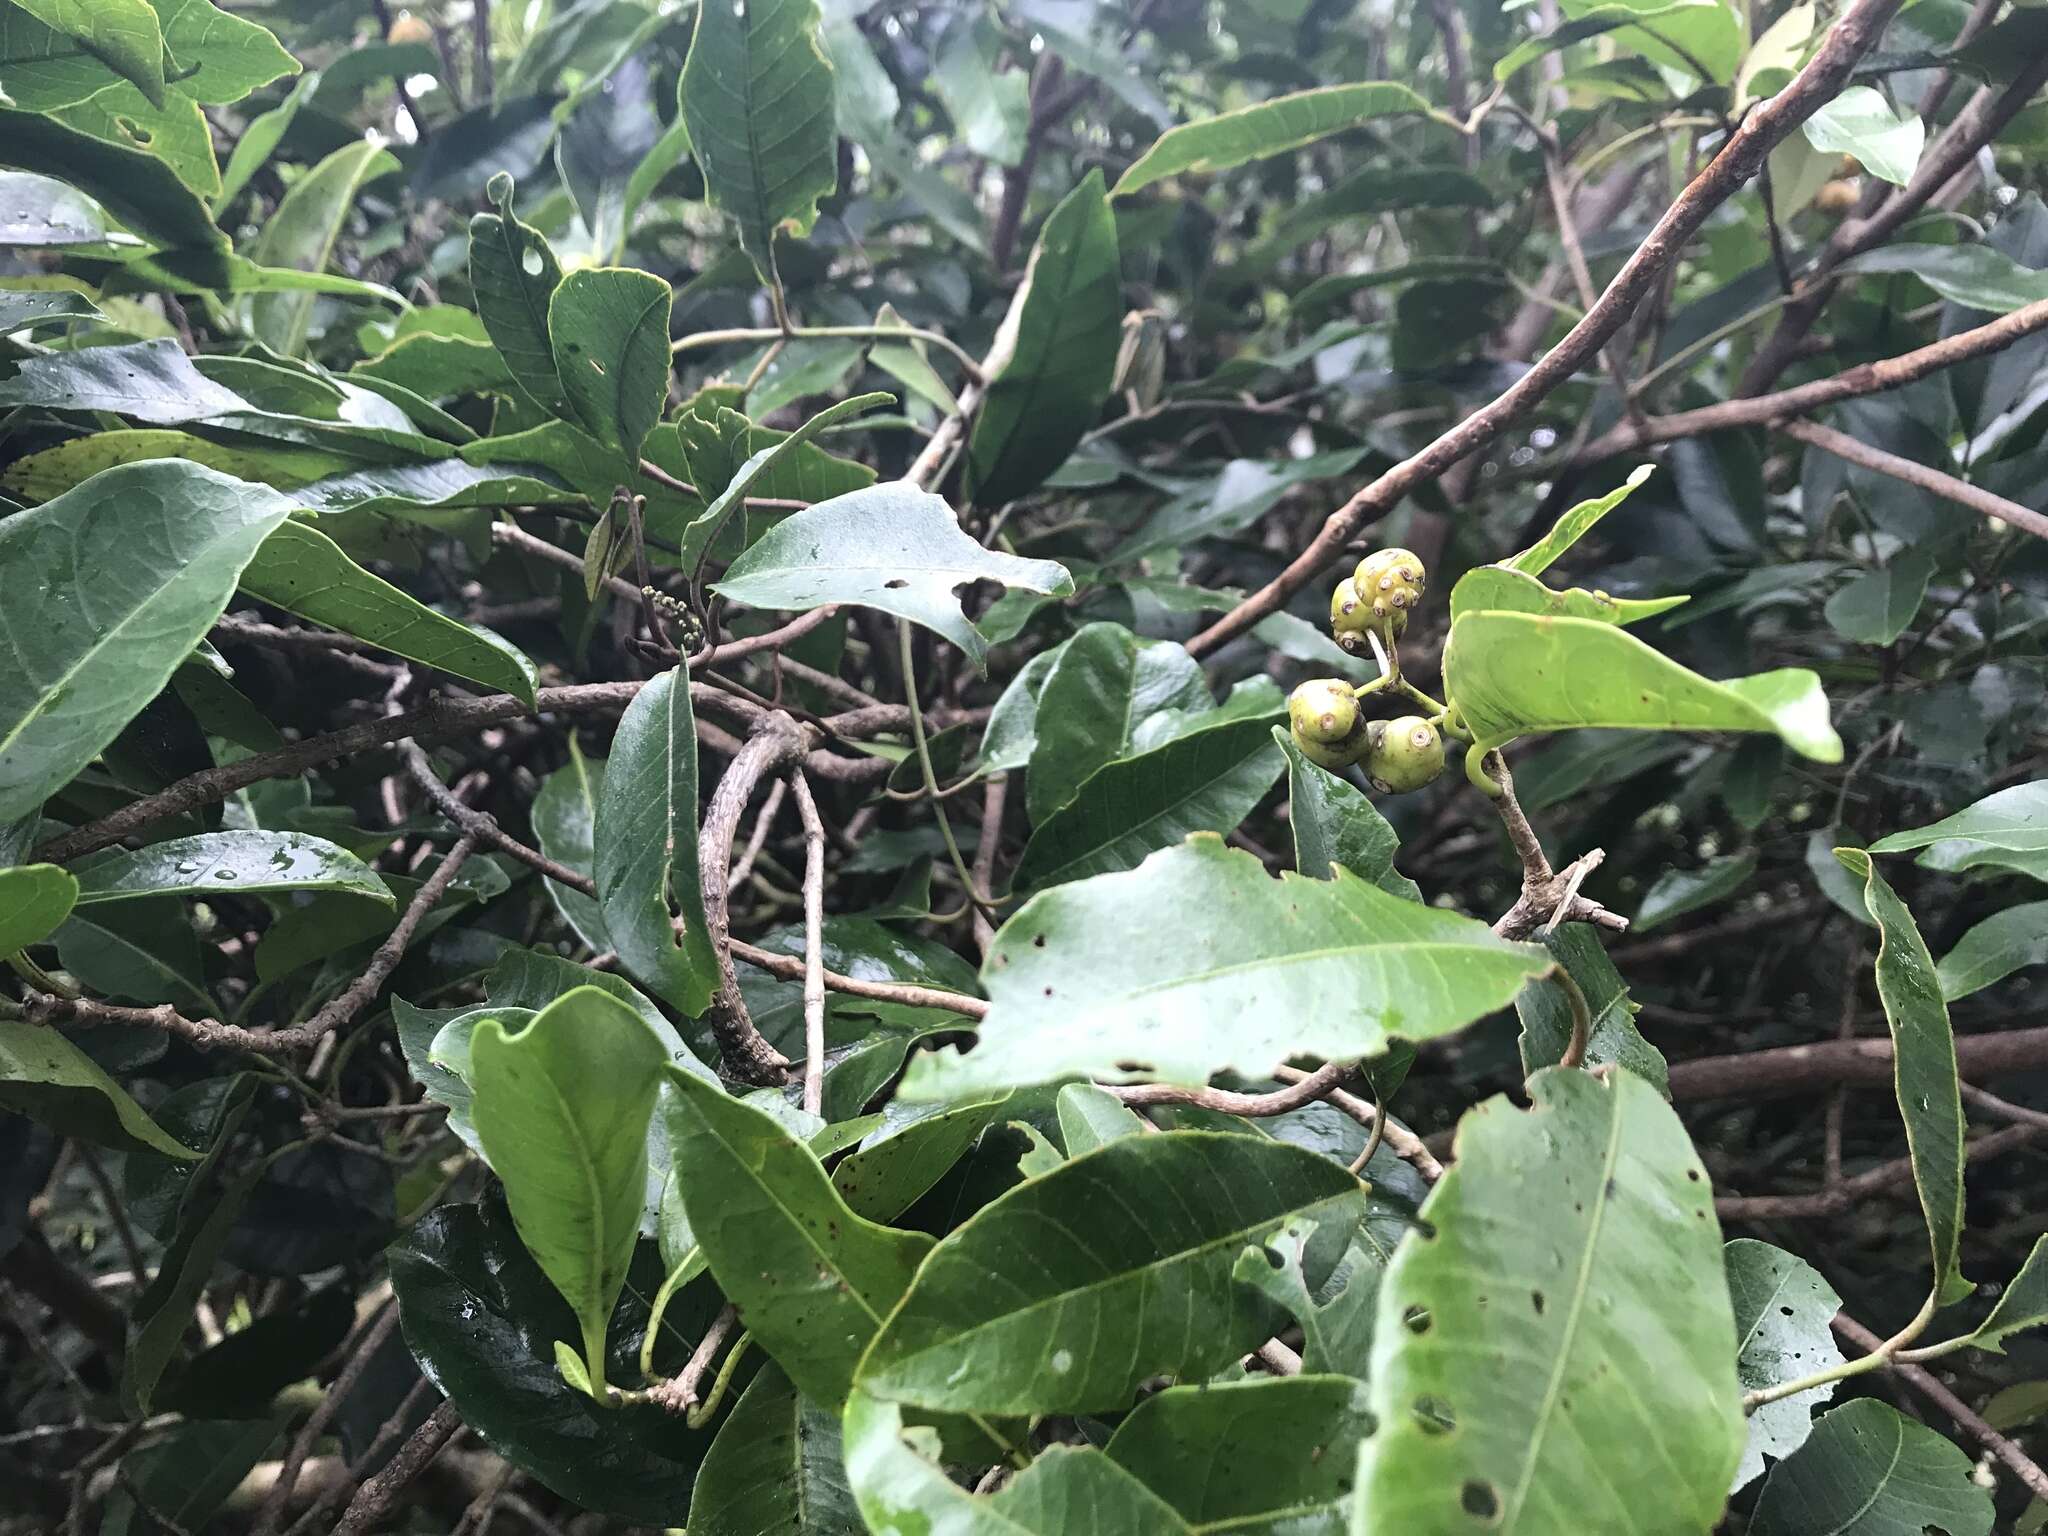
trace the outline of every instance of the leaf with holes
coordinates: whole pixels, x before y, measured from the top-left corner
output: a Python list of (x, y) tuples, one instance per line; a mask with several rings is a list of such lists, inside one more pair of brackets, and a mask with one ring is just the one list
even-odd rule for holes
[(1947, 1536), (1989, 1536), (1996, 1516), (1990, 1495), (1974, 1479), (1971, 1458), (1935, 1431), (1906, 1418), (1877, 1398), (1860, 1398), (1819, 1417), (1806, 1444), (1771, 1471), (1749, 1523), (1750, 1536), (1924, 1536), (1931, 1531)]
[(1623, 1070), (1602, 1081), (1575, 1069), (1545, 1069), (1529, 1081), (1534, 1108), (1521, 1112), (1498, 1097), (1468, 1112), (1458, 1131), (1458, 1156), (1420, 1212), (1435, 1236), (1406, 1238), (1381, 1284), (1369, 1382), (1378, 1429), (1360, 1456), (1358, 1529), (1450, 1531), (1483, 1527), (1522, 1534), (1607, 1529), (1706, 1532), (1719, 1521), (1744, 1440), (1734, 1332), (1710, 1187), (1679, 1118), (1646, 1082)]
[(644, 438), (659, 419), (668, 394), (671, 293), (668, 283), (646, 272), (621, 268), (600, 268), (571, 272), (553, 292), (548, 309), (548, 334), (559, 381), (575, 419), (602, 443), (637, 463)]
[[(1840, 1307), (1840, 1296), (1802, 1259), (1770, 1244), (1741, 1238), (1725, 1245), (1724, 1260), (1738, 1341), (1737, 1372), (1744, 1392), (1754, 1392), (1797, 1380), (1839, 1364), (1844, 1358), (1835, 1344), (1829, 1324)], [(1834, 1383), (1827, 1383), (1759, 1407), (1748, 1418), (1748, 1438), (1733, 1486), (1739, 1490), (1764, 1473), (1766, 1455), (1780, 1461), (1804, 1443), (1812, 1431), (1813, 1413), (1833, 1396)]]
[(543, 234), (520, 221), (512, 209), (513, 182), (509, 176), (495, 176), (487, 189), (499, 212), (475, 214), (469, 225), (469, 278), (480, 320), (518, 385), (536, 403), (563, 416), (569, 410), (557, 369), (548, 324), (551, 301), (562, 280), (561, 267)]
[(940, 498), (902, 482), (889, 482), (838, 496), (798, 512), (774, 526), (733, 563), (713, 589), (735, 603), (757, 608), (807, 610), (828, 604), (855, 603), (876, 608), (927, 627), (960, 647), (980, 670), (986, 666), (987, 643), (966, 617), (954, 592), (963, 584), (983, 581), (1050, 595), (1066, 595), (1073, 580), (1060, 564), (987, 550), (963, 532), (951, 508)]

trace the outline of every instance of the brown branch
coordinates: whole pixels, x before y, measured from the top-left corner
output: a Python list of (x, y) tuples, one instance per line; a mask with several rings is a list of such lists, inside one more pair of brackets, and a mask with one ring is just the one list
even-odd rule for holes
[(733, 966), (727, 891), (733, 846), (739, 821), (760, 781), (794, 766), (803, 756), (804, 738), (800, 726), (786, 714), (766, 714), (729, 764), (713, 793), (699, 840), (699, 863), (705, 921), (720, 972), (720, 982), (707, 1016), (729, 1072), (740, 1080), (760, 1086), (775, 1086), (787, 1081), (789, 1061), (766, 1042), (750, 1018)]
[[(1941, 1410), (2011, 1470), (2037, 1499), (2048, 1500), (2048, 1474), (2017, 1446), (1966, 1405), (1936, 1377), (1922, 1366), (1893, 1360), (1880, 1369), (1896, 1374)], [(1870, 1354), (1882, 1349), (1885, 1341), (1845, 1313), (1837, 1313), (1831, 1324), (1834, 1332)]]
[(721, 1346), (732, 1333), (738, 1322), (738, 1315), (734, 1306), (728, 1302), (720, 1311), (680, 1372), (650, 1389), (649, 1400), (673, 1414), (682, 1415), (701, 1401), (699, 1385), (717, 1357)]
[[(1889, 1088), (1893, 1083), (1893, 1045), (1888, 1037), (1825, 1041), (1673, 1063), (1669, 1070), (1669, 1087), (1673, 1100), (1698, 1101), (1792, 1095), (1814, 1092), (1838, 1084)], [(1955, 1042), (1959, 1072), (1971, 1079), (2048, 1068), (2048, 1026), (1993, 1033), (1958, 1035)]]
[[(1427, 1182), (1436, 1182), (1444, 1172), (1443, 1166), (1414, 1132), (1388, 1115), (1383, 1117), (1374, 1105), (1341, 1088), (1333, 1087), (1324, 1095), (1324, 1100), (1370, 1131), (1381, 1124), (1386, 1145), (1415, 1168)], [(1299, 1082), (1309, 1075), (1296, 1068), (1283, 1066), (1275, 1069), (1275, 1076), (1289, 1082)]]
[(313, 1448), (399, 1322), (399, 1309), (395, 1300), (386, 1299), (374, 1320), (360, 1335), (348, 1359), (291, 1442), (281, 1462), (278, 1473), (252, 1523), (252, 1536), (275, 1536), (302, 1469)]
[(1778, 422), (1777, 431), (1842, 459), (1912, 485), (1990, 518), (2001, 520), (2039, 538), (2048, 539), (2048, 516), (1949, 474), (1864, 443), (1844, 433), (1815, 423), (1796, 419)]
[(826, 836), (812, 793), (800, 769), (787, 776), (803, 826), (806, 855), (803, 894), (805, 933), (805, 972), (803, 1002), (806, 1050), (802, 1092), (802, 1108), (815, 1115), (822, 1112), (825, 1041), (825, 987), (823, 978), (822, 937)]
[[(502, 521), (492, 524), (491, 535), (493, 542), (580, 573), (585, 569), (584, 558), (574, 552), (537, 537), (511, 523)], [(616, 576), (606, 576), (603, 584), (614, 596), (637, 607), (642, 601), (643, 595), (640, 588)]]
[(728, 895), (745, 883), (763, 847), (775, 816), (787, 792), (787, 780), (776, 780), (756, 816), (752, 831), (741, 858), (735, 863), (727, 881)]
[(764, 650), (778, 649), (808, 634), (836, 615), (839, 610), (834, 604), (810, 611), (779, 627), (759, 635), (732, 639), (708, 646), (690, 656), (687, 661), (692, 672)]
[[(978, 844), (972, 872), (975, 890), (982, 892), (994, 892), (995, 863), (999, 854), (1002, 824), (1007, 801), (1008, 777), (1007, 773), (996, 773), (986, 781)], [(986, 913), (978, 905), (974, 911), (973, 930), (978, 951), (986, 958), (997, 930)]]
[[(847, 995), (917, 1007), (947, 1010), (978, 1020), (987, 1016), (991, 1005), (981, 998), (913, 984), (871, 981), (848, 977), (827, 969), (821, 973), (827, 988)], [(785, 980), (804, 980), (806, 963), (800, 958), (780, 954), (737, 940), (730, 940), (727, 946), (734, 957)]]
[(476, 840), (487, 842), (550, 879), (594, 895), (594, 886), (587, 878), (530, 847), (503, 830), (494, 817), (464, 804), (439, 780), (424, 752), (412, 741), (401, 743), (400, 751), (410, 775), (438, 812)]
[(1579, 323), (1508, 390), (1362, 489), (1327, 519), (1317, 537), (1280, 574), (1187, 644), (1191, 652), (1200, 656), (1243, 633), (1313, 580), (1363, 527), (1389, 513), (1408, 494), (1488, 444), (1588, 362), (1625, 321), (1714, 210), (1756, 174), (1771, 149), (1837, 93), (1903, 0), (1855, 0), (1834, 25), (1825, 42), (1789, 85), (1747, 117), (1716, 156), (1680, 194)]
[(1352, 1062), (1327, 1063), (1284, 1088), (1258, 1095), (1208, 1087), (1191, 1087), (1159, 1083), (1131, 1085), (1098, 1084), (1104, 1090), (1128, 1106), (1183, 1104), (1246, 1118), (1263, 1118), (1291, 1112), (1322, 1098), (1356, 1069)]
[(1782, 928), (1826, 906), (1823, 901), (1816, 899), (1782, 903), (1739, 913), (1715, 923), (1625, 945), (1610, 952), (1610, 957), (1618, 967), (1655, 963), (1684, 956), (1699, 948), (1708, 947), (1764, 929)]
[(335, 1527), (331, 1536), (364, 1536), (387, 1511), (401, 1492), (417, 1478), (463, 1425), (453, 1402), (444, 1401), (420, 1426), (381, 1471), (360, 1488)]
[(264, 1032), (211, 1019), (190, 1019), (166, 1003), (145, 1009), (30, 992), (25, 999), (26, 1018), (34, 1024), (110, 1023), (151, 1028), (182, 1038), (200, 1049), (242, 1049), (271, 1056), (310, 1048), (351, 1020), (373, 998), (399, 962), (423, 918), (444, 895), (477, 844), (467, 832), (443, 858), (431, 877), (423, 884), (360, 976), (303, 1025)]
[[(1913, 1189), (1914, 1167), (1910, 1156), (1885, 1162), (1827, 1188), (1808, 1194), (1746, 1197), (1736, 1196), (1716, 1197), (1715, 1206), (1720, 1219), (1752, 1222), (1811, 1218), (1838, 1214), (1866, 1196)], [(1965, 1162), (1973, 1162), (2037, 1142), (2048, 1136), (2048, 1127), (2019, 1123), (1968, 1141), (1965, 1147)]]
[(1487, 771), (1501, 791), (1493, 802), (1522, 868), (1522, 889), (1513, 906), (1491, 926), (1495, 936), (1516, 940), (1525, 939), (1542, 927), (1554, 927), (1568, 921), (1584, 921), (1615, 931), (1625, 931), (1629, 920), (1580, 895), (1579, 887), (1587, 875), (1604, 861), (1604, 850), (1592, 849), (1561, 871), (1554, 871), (1515, 794), (1512, 776), (1498, 750), (1488, 753)]

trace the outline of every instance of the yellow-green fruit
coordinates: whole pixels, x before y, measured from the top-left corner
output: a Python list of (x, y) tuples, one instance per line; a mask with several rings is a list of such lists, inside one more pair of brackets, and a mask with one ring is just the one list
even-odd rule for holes
[(1369, 607), (1361, 601), (1353, 580), (1348, 577), (1338, 583), (1333, 592), (1331, 603), (1331, 630), (1339, 646), (1348, 652), (1362, 654), (1369, 648), (1364, 634), (1372, 621)]
[(1384, 793), (1400, 793), (1419, 789), (1434, 781), (1442, 772), (1445, 760), (1443, 741), (1436, 727), (1420, 716), (1405, 716), (1385, 723), (1384, 733), (1376, 733), (1372, 748), (1365, 760), (1365, 770), (1374, 787)]
[(1359, 562), (1353, 578), (1354, 589), (1371, 622), (1379, 623), (1397, 637), (1405, 631), (1410, 611), (1419, 603), (1426, 586), (1425, 568), (1419, 557), (1409, 550), (1392, 548), (1372, 552)]
[(1355, 695), (1346, 683), (1334, 679), (1306, 681), (1295, 690), (1288, 703), (1292, 738), (1305, 757), (1332, 772), (1339, 772), (1364, 758), (1373, 739), (1359, 716)]

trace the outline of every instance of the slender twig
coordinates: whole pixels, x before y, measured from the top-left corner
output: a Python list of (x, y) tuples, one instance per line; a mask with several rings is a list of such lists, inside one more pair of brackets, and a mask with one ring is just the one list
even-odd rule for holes
[(1483, 769), (1499, 791), (1492, 801), (1522, 869), (1522, 887), (1516, 902), (1491, 927), (1496, 936), (1521, 940), (1544, 928), (1553, 929), (1566, 921), (1585, 921), (1613, 931), (1626, 930), (1628, 920), (1578, 893), (1585, 876), (1605, 859), (1604, 850), (1592, 849), (1560, 873), (1553, 869), (1515, 794), (1513, 778), (1500, 752), (1489, 752)]
[[(1889, 1160), (1831, 1187), (1810, 1194), (1748, 1197), (1730, 1196), (1716, 1197), (1715, 1206), (1721, 1219), (1751, 1221), (1801, 1219), (1831, 1215), (1848, 1209), (1864, 1196), (1913, 1190), (1916, 1170), (1910, 1157)], [(1965, 1147), (1965, 1162), (1972, 1162), (2036, 1143), (2048, 1136), (2048, 1126), (2016, 1124), (1970, 1140)]]
[[(1370, 1130), (1383, 1123), (1386, 1144), (1399, 1156), (1410, 1163), (1426, 1181), (1435, 1182), (1444, 1172), (1442, 1164), (1412, 1130), (1378, 1111), (1375, 1106), (1342, 1088), (1332, 1087), (1322, 1096), (1324, 1100)], [(1297, 1068), (1282, 1066), (1275, 1069), (1274, 1076), (1297, 1084), (1310, 1075)]]
[[(1008, 774), (996, 773), (985, 781), (983, 805), (976, 856), (972, 869), (973, 884), (979, 890), (993, 893), (996, 860), (1000, 849), (1002, 825), (1007, 800)], [(974, 917), (974, 934), (978, 950), (985, 958), (994, 939), (996, 927), (979, 908)]]
[(1251, 1094), (1203, 1086), (1196, 1087), (1159, 1083), (1128, 1085), (1102, 1084), (1098, 1086), (1128, 1106), (1183, 1104), (1246, 1118), (1262, 1118), (1288, 1113), (1325, 1096), (1356, 1069), (1350, 1062), (1334, 1062), (1323, 1065), (1284, 1088), (1261, 1094)]
[(381, 1472), (360, 1487), (331, 1536), (363, 1536), (385, 1513), (401, 1493), (429, 1465), (463, 1424), (453, 1402), (444, 1401), (418, 1428)]
[(427, 1396), (435, 1391), (431, 1383), (422, 1377), (415, 1382), (346, 1472), (344, 1478), (321, 1490), (307, 1509), (286, 1530), (286, 1536), (307, 1536), (322, 1517), (366, 1479), (398, 1440)]
[(487, 842), (553, 880), (580, 889), (586, 878), (506, 833), (493, 816), (463, 804), (438, 778), (424, 752), (413, 741), (400, 744), (400, 753), (411, 776), (440, 814), (477, 840)]
[(1901, 0), (1855, 0), (1839, 17), (1824, 42), (1789, 85), (1748, 116), (1699, 175), (1680, 193), (1580, 322), (1557, 345), (1499, 396), (1359, 491), (1327, 519), (1318, 534), (1282, 572), (1189, 642), (1188, 649), (1200, 656), (1247, 631), (1320, 574), (1365, 525), (1386, 515), (1406, 496), (1489, 443), (1579, 370), (1627, 319), (1716, 208), (1753, 177), (1771, 150), (1840, 90), (1856, 64), (1900, 8)]
[[(821, 973), (827, 989), (867, 999), (953, 1012), (978, 1021), (987, 1015), (991, 1005), (984, 999), (915, 984), (871, 981), (848, 977), (827, 969)], [(807, 971), (804, 959), (780, 954), (737, 940), (729, 941), (728, 947), (735, 958), (787, 980), (803, 980)]]
[(898, 619), (899, 658), (915, 752), (927, 794), (951, 863), (964, 888), (966, 902), (993, 922), (993, 905), (981, 892), (955, 838), (937, 781), (918, 696), (912, 628), (909, 619)]
[(733, 1305), (728, 1302), (719, 1312), (680, 1372), (650, 1389), (646, 1399), (674, 1414), (682, 1414), (700, 1403), (699, 1386), (726, 1339), (731, 1336), (738, 1323), (738, 1314)]
[(2038, 538), (2048, 539), (2048, 516), (1957, 477), (1862, 442), (1842, 432), (1808, 421), (1792, 419), (1777, 422), (1777, 431), (1847, 461), (1907, 483), (1990, 518), (1999, 519)]
[[(584, 571), (584, 560), (580, 555), (531, 534), (509, 522), (501, 521), (491, 525), (491, 535), (493, 542), (579, 573)], [(642, 590), (618, 576), (606, 576), (602, 583), (606, 589), (621, 600), (637, 607), (643, 600)]]
[(825, 996), (822, 925), (826, 840), (825, 830), (810, 789), (801, 771), (796, 769), (786, 780), (793, 794), (804, 831), (806, 861), (803, 888), (805, 935), (805, 972), (803, 1002), (806, 1049), (802, 1094), (803, 1109), (813, 1114), (821, 1114), (824, 1070), (825, 1030)]
[(735, 862), (727, 881), (727, 888), (729, 895), (745, 884), (763, 847), (775, 816), (787, 792), (787, 780), (779, 779), (773, 783), (756, 816), (750, 836), (740, 859)]

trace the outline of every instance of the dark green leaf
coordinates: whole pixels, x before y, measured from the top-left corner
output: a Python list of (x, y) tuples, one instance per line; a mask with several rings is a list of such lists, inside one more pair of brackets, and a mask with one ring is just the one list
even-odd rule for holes
[(1936, 1431), (1907, 1419), (1878, 1398), (1860, 1398), (1819, 1417), (1806, 1444), (1771, 1471), (1750, 1522), (1752, 1536), (1925, 1536), (1932, 1530), (1944, 1536), (1988, 1536), (1996, 1519), (1992, 1499), (1973, 1479), (1971, 1458)]
[[(244, 566), (292, 508), (278, 493), (174, 460), (112, 469), (43, 506), (0, 520), (0, 564), (10, 573), (10, 657), (0, 672), (0, 822), (27, 815), (89, 763), (163, 687), (184, 657), (220, 616)], [(81, 589), (93, 593), (91, 604), (77, 601)]]
[(1879, 646), (1892, 644), (1910, 626), (1918, 614), (1936, 563), (1931, 555), (1918, 551), (1904, 551), (1894, 557), (1888, 566), (1862, 575), (1833, 594), (1825, 606), (1825, 617), (1838, 633), (1856, 643)]
[(1312, 878), (1325, 879), (1336, 865), (1391, 894), (1418, 902), (1422, 895), (1414, 882), (1393, 867), (1399, 846), (1398, 837), (1368, 797), (1348, 781), (1303, 758), (1285, 727), (1274, 727), (1273, 736), (1288, 756), (1288, 806), (1298, 872)]
[(1071, 802), (1083, 781), (1104, 765), (1127, 754), (1138, 724), (1161, 708), (1211, 708), (1213, 701), (1201, 667), (1182, 646), (1170, 641), (1143, 641), (1119, 624), (1097, 623), (1084, 626), (1058, 652), (1038, 700), (1036, 739), (1029, 761), (1027, 805), (1034, 824)]
[(548, 332), (556, 373), (574, 417), (600, 442), (637, 462), (641, 445), (665, 406), (669, 374), (669, 326), (673, 295), (667, 283), (648, 273), (622, 267), (572, 271), (554, 290), (548, 306)]
[(1641, 934), (1672, 920), (1720, 902), (1743, 888), (1756, 871), (1756, 855), (1752, 852), (1722, 856), (1694, 870), (1669, 869), (1659, 875), (1645, 894), (1631, 930)]
[(1943, 997), (1950, 1002), (1972, 995), (2023, 968), (2048, 963), (2048, 901), (2017, 905), (1992, 915), (1968, 930), (1938, 965), (1937, 974)]
[(1117, 181), (1113, 195), (1122, 197), (1160, 180), (1185, 172), (1210, 173), (1305, 146), (1322, 138), (1387, 115), (1431, 112), (1430, 104), (1406, 85), (1390, 82), (1369, 82), (1321, 87), (1294, 93), (1168, 129)]
[[(530, 812), (537, 844), (547, 857), (586, 876), (593, 876), (595, 825), (607, 767), (605, 758), (586, 758), (572, 733), (568, 739), (569, 761), (546, 777), (534, 798)], [(597, 898), (549, 879), (547, 891), (558, 912), (591, 951), (602, 952), (613, 948)]]
[[(1726, 1244), (1724, 1259), (1737, 1337), (1737, 1373), (1744, 1392), (1765, 1390), (1829, 1369), (1843, 1360), (1829, 1326), (1841, 1303), (1838, 1294), (1805, 1261), (1768, 1243), (1743, 1238)], [(1832, 1397), (1835, 1384), (1828, 1383), (1761, 1405), (1748, 1419), (1748, 1439), (1733, 1486), (1742, 1488), (1764, 1473), (1766, 1456), (1781, 1461), (1805, 1442), (1812, 1430), (1812, 1414)]]
[(801, 1396), (782, 1369), (770, 1363), (756, 1375), (707, 1452), (692, 1499), (690, 1515), (692, 1536), (862, 1536), (865, 1529), (855, 1508), (841, 1454), (839, 1417)]
[(201, 1155), (168, 1136), (104, 1070), (55, 1029), (0, 1018), (0, 1105), (63, 1133), (117, 1149), (146, 1148), (180, 1160), (192, 1160)]
[(79, 906), (163, 894), (219, 896), (262, 891), (320, 890), (353, 894), (393, 906), (393, 894), (376, 873), (347, 850), (325, 840), (291, 832), (231, 831), (172, 839), (132, 851), (111, 848), (75, 864)]

